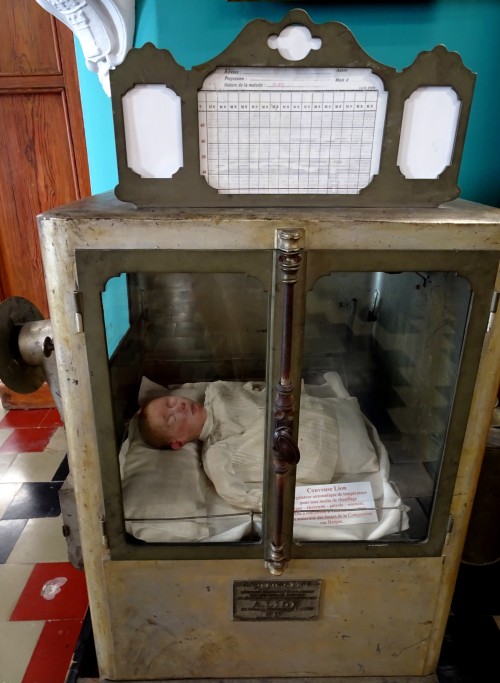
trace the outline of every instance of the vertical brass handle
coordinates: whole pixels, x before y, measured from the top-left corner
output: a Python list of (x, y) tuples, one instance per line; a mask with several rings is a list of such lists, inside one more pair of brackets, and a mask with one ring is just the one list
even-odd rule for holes
[(272, 444), (274, 487), (273, 495), (274, 499), (272, 531), (268, 550), (267, 565), (271, 573), (275, 575), (282, 574), (287, 564), (291, 539), (285, 539), (284, 528), (284, 507), (290, 468), (296, 465), (300, 458), (299, 450), (293, 438), (293, 430), (296, 414), (293, 397), (294, 387), (291, 380), (291, 369), (293, 338), (294, 298), (295, 286), (302, 258), (300, 252), (300, 233), (281, 231), (279, 237), (280, 254), (278, 260), (279, 272), (282, 288), (281, 337), (279, 380), (275, 387), (275, 395), (273, 409)]

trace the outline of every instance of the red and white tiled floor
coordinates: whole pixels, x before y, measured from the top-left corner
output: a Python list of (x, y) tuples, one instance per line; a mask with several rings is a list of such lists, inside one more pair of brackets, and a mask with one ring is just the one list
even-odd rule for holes
[(88, 606), (84, 573), (73, 568), (67, 558), (66, 544), (62, 531), (58, 492), (67, 475), (66, 444), (64, 430), (56, 409), (42, 409), (5, 411), (0, 405), (0, 683), (65, 683)]

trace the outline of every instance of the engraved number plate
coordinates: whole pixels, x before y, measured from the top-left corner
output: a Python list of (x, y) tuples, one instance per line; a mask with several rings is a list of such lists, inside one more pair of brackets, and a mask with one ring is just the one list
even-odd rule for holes
[(233, 581), (233, 618), (237, 620), (253, 620), (258, 621), (271, 620), (275, 621), (284, 620), (313, 620), (318, 618), (319, 612), (320, 580), (305, 580), (271, 581)]

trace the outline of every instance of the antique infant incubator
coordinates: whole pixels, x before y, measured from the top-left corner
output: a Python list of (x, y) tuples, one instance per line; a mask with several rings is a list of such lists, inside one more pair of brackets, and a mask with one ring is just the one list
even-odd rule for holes
[[(500, 254), (500, 211), (454, 198), (474, 79), (458, 56), (441, 47), (422, 55), (402, 74), (369, 58), (341, 24), (314, 25), (305, 13), (294, 10), (279, 24), (252, 21), (226, 51), (208, 63), (186, 72), (168, 54), (149, 45), (133, 51), (111, 75), (120, 180), (115, 195), (98, 196), (45, 213), (39, 221), (55, 352), (100, 676), (110, 680), (282, 678), (413, 682), (433, 681), (499, 377), (499, 325), (495, 312)], [(207, 473), (203, 445), (192, 442), (179, 451), (157, 451), (141, 441), (136, 412), (147, 399), (170, 392), (203, 401), (207, 388), (219, 380), (248, 383), (264, 393), (267, 410), (262, 430), (227, 447)], [(241, 506), (231, 493), (240, 488), (261, 491), (262, 504)], [(300, 458), (301, 442), (314, 444), (314, 459)]]

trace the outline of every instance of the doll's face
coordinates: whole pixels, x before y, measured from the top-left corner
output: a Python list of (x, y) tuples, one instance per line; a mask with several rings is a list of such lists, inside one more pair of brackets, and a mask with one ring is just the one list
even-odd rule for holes
[(177, 396), (166, 396), (151, 400), (143, 410), (147, 413), (149, 425), (156, 435), (173, 449), (181, 448), (185, 443), (199, 439), (206, 417), (206, 411), (203, 405), (188, 398)]

